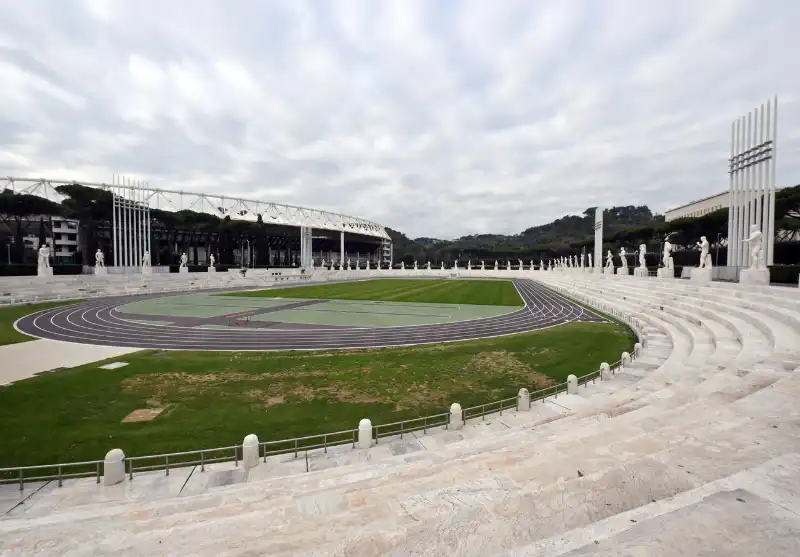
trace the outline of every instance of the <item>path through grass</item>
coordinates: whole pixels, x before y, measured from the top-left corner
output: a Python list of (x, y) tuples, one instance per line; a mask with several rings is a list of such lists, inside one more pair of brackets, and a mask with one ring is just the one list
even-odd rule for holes
[(328, 284), (223, 294), (223, 296), (311, 299), (364, 300), (404, 302), (462, 304), (510, 306), (522, 306), (523, 303), (512, 282), (505, 280), (438, 280), (416, 279), (380, 279)]
[[(515, 395), (522, 386), (532, 390), (565, 380), (570, 373), (581, 375), (596, 369), (602, 361), (615, 362), (622, 351), (631, 349), (635, 339), (624, 326), (608, 323), (573, 323), (545, 330), (502, 338), (401, 349), (351, 351), (262, 353), (248, 352), (143, 352), (114, 359), (131, 364), (115, 370), (100, 370), (101, 362), (26, 380), (0, 388), (0, 467), (98, 459), (113, 447), (120, 447), (130, 456), (238, 444), (247, 433), (256, 433), (262, 441), (355, 428), (361, 418), (367, 417), (377, 424), (446, 411), (450, 403), (459, 402), (465, 407)], [(123, 419), (135, 410), (163, 407), (163, 413), (151, 421), (123, 423)]]

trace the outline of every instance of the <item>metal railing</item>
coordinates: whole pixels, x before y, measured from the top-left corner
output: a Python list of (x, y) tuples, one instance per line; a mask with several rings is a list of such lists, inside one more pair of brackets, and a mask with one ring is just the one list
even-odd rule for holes
[[(207, 464), (233, 461), (237, 468), (241, 459), (241, 444), (233, 446), (151, 455), (125, 457), (126, 474), (132, 480), (136, 472), (164, 470), (167, 476), (172, 468), (198, 466), (202, 472)], [(57, 480), (60, 488), (66, 478), (96, 477), (96, 482), (100, 482), (103, 460), (47, 465), (0, 468), (0, 484), (19, 483), (22, 492), (25, 483)], [(305, 452), (307, 472), (309, 451), (322, 449), (325, 454), (330, 447), (351, 444), (354, 449), (359, 429), (355, 428), (341, 431), (280, 440), (259, 442), (259, 456), (265, 463), (268, 456), (293, 453), (295, 458)], [(373, 438), (376, 444), (383, 438), (420, 431), (424, 434), (435, 428), (449, 428), (451, 412), (441, 413), (372, 426)], [(550, 287), (566, 297), (573, 299), (600, 311), (630, 326), (644, 347), (646, 342), (641, 321), (603, 304), (593, 303), (588, 297), (578, 296), (559, 287)], [(485, 418), (485, 416), (510, 410), (519, 410), (520, 396), (510, 397), (462, 409), (462, 420), (465, 425), (468, 419)], [(568, 383), (563, 382), (529, 393), (531, 404), (567, 392)], [(601, 379), (601, 370), (597, 369), (578, 378), (578, 386)], [(48, 469), (56, 471), (48, 475), (27, 476), (27, 472)], [(612, 375), (624, 368), (623, 362), (619, 360), (610, 365)], [(82, 468), (91, 468), (76, 472), (64, 473), (64, 469)], [(630, 352), (631, 362), (636, 359), (635, 349)]]

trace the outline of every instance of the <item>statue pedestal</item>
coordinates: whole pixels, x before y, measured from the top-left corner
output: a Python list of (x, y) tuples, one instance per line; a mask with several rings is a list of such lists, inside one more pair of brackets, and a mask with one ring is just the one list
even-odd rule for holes
[(183, 266), (179, 267), (179, 273), (183, 274), (184, 273), (188, 273), (188, 267), (184, 267)]
[(211, 266), (209, 266), (208, 269), (208, 273), (216, 273), (216, 271), (215, 267)]
[(105, 276), (109, 273), (108, 272), (107, 268), (103, 266), (95, 266), (94, 269), (94, 275), (99, 276)]
[(602, 273), (605, 275), (612, 275), (615, 273), (615, 269), (612, 267), (605, 267), (604, 269), (603, 267)]
[(739, 280), (740, 284), (757, 285), (770, 285), (770, 273), (768, 269), (751, 269), (749, 268), (741, 270)]
[(595, 275), (596, 274), (601, 274), (603, 273), (603, 269), (600, 267), (594, 267), (593, 271)]
[(53, 272), (52, 267), (39, 267), (38, 269), (37, 276), (40, 277), (51, 277), (53, 276)]
[(657, 277), (661, 279), (675, 279), (675, 272), (674, 268), (662, 268), (657, 269)]
[(620, 275), (629, 276), (630, 274), (630, 268), (628, 267), (619, 267), (621, 268), (617, 268), (617, 274)]
[(690, 280), (694, 282), (705, 283), (710, 283), (712, 279), (711, 268), (704, 267), (704, 268), (697, 267), (691, 269)]
[(645, 267), (636, 267), (634, 270), (634, 275), (635, 277), (646, 278), (648, 277), (648, 269)]
[(145, 276), (153, 275), (152, 274), (152, 268), (149, 266), (143, 266), (141, 269), (141, 274)]

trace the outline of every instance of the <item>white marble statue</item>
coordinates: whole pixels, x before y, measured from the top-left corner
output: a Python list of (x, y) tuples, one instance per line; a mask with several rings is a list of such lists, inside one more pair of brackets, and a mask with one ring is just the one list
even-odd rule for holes
[(45, 244), (39, 248), (38, 253), (38, 269), (46, 269), (50, 268), (49, 257), (50, 257), (49, 253), (49, 249)]
[(612, 250), (607, 250), (606, 263), (606, 268), (612, 268), (614, 267), (613, 260), (613, 255), (611, 251)]
[(522, 271), (524, 266), (523, 263), (524, 262), (520, 259), (518, 260), (519, 266), (519, 270)]
[[(370, 262), (368, 258), (366, 261), (366, 269), (367, 271), (370, 270)], [(313, 267), (313, 261), (312, 263), (312, 269)]]
[(184, 267), (185, 268), (187, 267), (188, 259), (187, 255), (185, 252), (181, 254), (180, 260), (180, 267)]
[(499, 265), (497, 260), (495, 261), (494, 270), (498, 270), (499, 268), (498, 264)]
[(347, 258), (347, 270), (351, 270), (351, 262), (350, 258)]
[(619, 256), (621, 260), (621, 268), (626, 269), (628, 268), (627, 259), (627, 253), (624, 247), (620, 248)]
[[(214, 267), (216, 262), (215, 257), (212, 252), (212, 254), (209, 255), (209, 265), (210, 267)], [(322, 263), (324, 267), (324, 259)]]
[(453, 269), (458, 269), (458, 262), (457, 258), (454, 262), (453, 267)]
[(670, 269), (674, 269), (673, 258), (671, 255), (672, 248), (672, 244), (666, 239), (665, 239), (663, 251), (662, 261), (665, 268)]
[(764, 270), (766, 268), (763, 257), (763, 237), (762, 233), (759, 229), (758, 225), (754, 224), (750, 226), (750, 236), (742, 242), (748, 243), (750, 251), (750, 269)]
[(431, 263), (429, 260), (427, 263), (427, 270), (431, 270)]
[(145, 251), (142, 257), (141, 266), (144, 267), (150, 267), (151, 265), (150, 255), (149, 251)]
[(401, 265), (400, 268), (401, 270), (405, 270), (404, 262), (401, 261)]
[(483, 260), (481, 260), (481, 271), (485, 271), (485, 261)]
[(511, 264), (510, 260), (507, 260), (507, 265), (506, 270), (509, 271), (511, 270)]
[(544, 258), (540, 258), (540, 270), (546, 270), (545, 263), (543, 259)]
[(103, 252), (99, 249), (97, 249), (95, 256), (95, 266), (98, 267), (105, 267), (104, 262), (104, 256)]
[(701, 240), (696, 244), (700, 249), (700, 261), (699, 268), (711, 268), (711, 259), (709, 251), (710, 247), (709, 243), (705, 236), (701, 236)]
[(468, 259), (467, 270), (471, 270), (471, 259)]
[(642, 268), (646, 268), (646, 244), (640, 244), (639, 249), (639, 267)]
[(416, 260), (414, 260), (414, 270), (418, 270), (418, 265)]

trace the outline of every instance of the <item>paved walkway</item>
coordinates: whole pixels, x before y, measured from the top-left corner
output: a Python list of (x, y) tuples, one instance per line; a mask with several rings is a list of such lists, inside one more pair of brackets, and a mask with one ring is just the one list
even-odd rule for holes
[(138, 351), (138, 349), (103, 346), (89, 346), (47, 339), (40, 339), (11, 345), (0, 346), (0, 360), (3, 364), (0, 368), (0, 385), (4, 385), (59, 368), (74, 367), (123, 355)]

